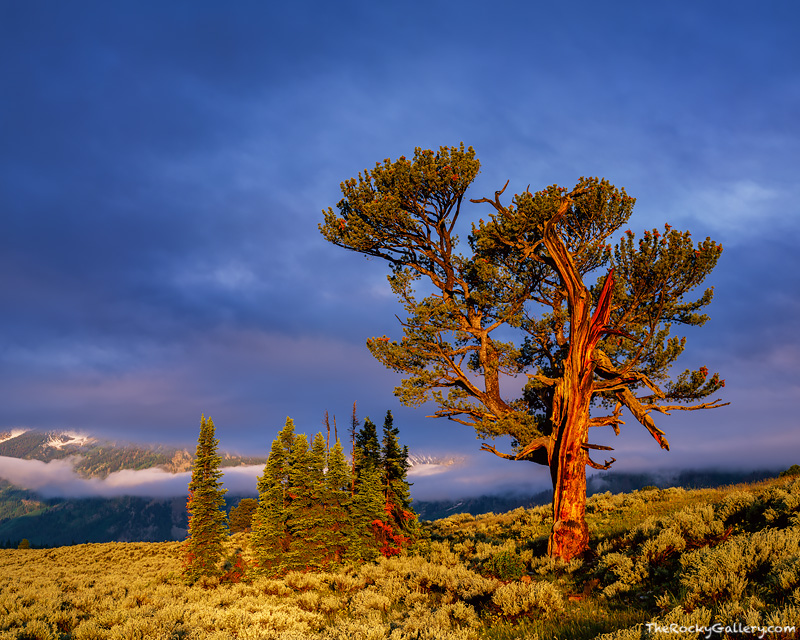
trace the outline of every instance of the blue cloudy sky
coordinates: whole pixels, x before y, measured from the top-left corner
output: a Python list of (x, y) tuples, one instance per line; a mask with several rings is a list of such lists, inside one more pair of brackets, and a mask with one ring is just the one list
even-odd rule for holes
[[(475, 147), (483, 168), (469, 196), (486, 196), (510, 179), (509, 193), (558, 183), (570, 187), (581, 175), (602, 175), (638, 199), (630, 227), (638, 231), (667, 223), (722, 242), (725, 250), (711, 282), (717, 290), (707, 326), (691, 332), (681, 368), (704, 366), (723, 375), (731, 407), (658, 419), (674, 447), (666, 454), (631, 418), (618, 438), (598, 432), (593, 440), (617, 447), (618, 470), (681, 466), (784, 467), (800, 461), (797, 407), (800, 396), (800, 185), (800, 5), (786, 1), (560, 2), (207, 2), (74, 2), (2, 0), (0, 15), (0, 428), (74, 429), (127, 440), (194, 445), (202, 412), (213, 417), (222, 448), (263, 456), (288, 414), (308, 434), (319, 429), (326, 408), (344, 426), (353, 402), (376, 422), (391, 408), (403, 442), (419, 452), (475, 455), (476, 465), (528, 465), (488, 459), (465, 426), (423, 418), (429, 411), (401, 407), (392, 392), (399, 379), (370, 357), (364, 341), (372, 335), (400, 336), (395, 314), (403, 311), (387, 287), (385, 265), (326, 244), (317, 229), (322, 210), (340, 200), (338, 183), (388, 157), (464, 142)], [(487, 213), (478, 205), (465, 213), (463, 237), (471, 220)]]

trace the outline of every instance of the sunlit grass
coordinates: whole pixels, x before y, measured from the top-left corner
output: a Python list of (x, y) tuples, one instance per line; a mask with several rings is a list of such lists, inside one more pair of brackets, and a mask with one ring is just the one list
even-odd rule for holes
[[(0, 640), (31, 638), (63, 640), (126, 639), (204, 640), (241, 639), (442, 640), (594, 640), (633, 640), (644, 637), (636, 625), (657, 620), (703, 624), (715, 616), (729, 623), (790, 624), (800, 617), (800, 480), (786, 478), (749, 485), (692, 491), (669, 489), (592, 496), (587, 504), (591, 551), (587, 558), (566, 564), (546, 557), (547, 537), (551, 523), (549, 508), (518, 509), (504, 514), (457, 515), (425, 525), (428, 536), (403, 556), (321, 573), (293, 572), (279, 579), (260, 576), (252, 569), (243, 582), (231, 584), (208, 578), (189, 587), (181, 576), (181, 543), (123, 543), (89, 544), (51, 549), (0, 550)], [(249, 534), (239, 533), (229, 539), (229, 553), (240, 547), (252, 568)], [(771, 640), (792, 636), (772, 634)]]

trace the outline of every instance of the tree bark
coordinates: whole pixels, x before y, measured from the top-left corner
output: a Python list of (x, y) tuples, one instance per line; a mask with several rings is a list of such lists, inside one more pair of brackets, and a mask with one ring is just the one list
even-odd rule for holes
[(573, 374), (564, 376), (556, 387), (553, 408), (553, 423), (555, 440), (550, 467), (553, 490), (553, 526), (548, 544), (548, 555), (568, 561), (584, 553), (588, 547), (589, 533), (585, 519), (586, 499), (586, 467), (588, 455), (583, 446), (587, 439), (588, 433), (592, 377), (591, 368), (580, 371), (568, 366), (564, 370)]

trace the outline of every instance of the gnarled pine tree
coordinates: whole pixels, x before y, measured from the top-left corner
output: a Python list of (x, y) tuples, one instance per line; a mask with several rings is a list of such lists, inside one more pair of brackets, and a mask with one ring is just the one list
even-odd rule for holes
[[(400, 343), (384, 336), (366, 341), (369, 349), (382, 364), (406, 376), (395, 392), (410, 407), (433, 399), (438, 408), (435, 414), (474, 427), (480, 437), (510, 436), (513, 453), (502, 453), (484, 442), (483, 448), (509, 460), (526, 460), (549, 466), (553, 487), (554, 522), (548, 553), (567, 560), (583, 552), (589, 543), (585, 515), (586, 465), (606, 470), (615, 459), (599, 464), (590, 459), (589, 450), (609, 449), (588, 443), (589, 427), (610, 426), (618, 433), (624, 407), (667, 449), (669, 445), (650, 414), (724, 406), (719, 400), (702, 401), (725, 384), (716, 373), (709, 378), (705, 366), (670, 377), (670, 368), (684, 349), (685, 339), (670, 336), (673, 325), (703, 325), (708, 317), (698, 312), (712, 301), (711, 288), (694, 298), (691, 293), (715, 267), (722, 248), (708, 238), (695, 246), (688, 232), (647, 230), (639, 241), (627, 230), (613, 247), (611, 237), (627, 223), (635, 200), (603, 179), (581, 178), (573, 189), (551, 186), (532, 194), (528, 189), (503, 205), (504, 186), (495, 196), (471, 201), (490, 205), (489, 220), (472, 226), (468, 255), (461, 255), (454, 231), (466, 192), (481, 167), (473, 149), (416, 150), (413, 159), (388, 160), (341, 184), (343, 199), (324, 213), (323, 237), (341, 247), (386, 260), (392, 269), (388, 281), (407, 311)], [(434, 292), (418, 300), (413, 285), (423, 278)], [(526, 381), (513, 396), (509, 380), (519, 375)], [(607, 415), (592, 415), (592, 406), (604, 408)]]

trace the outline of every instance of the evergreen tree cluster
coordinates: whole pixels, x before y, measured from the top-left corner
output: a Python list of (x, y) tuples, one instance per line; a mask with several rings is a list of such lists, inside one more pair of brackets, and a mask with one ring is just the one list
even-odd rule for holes
[(408, 467), (408, 448), (400, 446), (391, 413), (387, 412), (380, 443), (376, 427), (368, 417), (359, 432), (354, 407), (352, 461), (348, 463), (338, 437), (332, 448), (321, 432), (316, 435), (310, 445), (304, 434), (296, 434), (290, 417), (273, 443), (263, 474), (258, 481), (259, 500), (244, 499), (231, 511), (229, 532), (219, 458), (212, 420), (202, 417), (187, 506), (189, 514), (189, 534), (184, 551), (184, 576), (192, 583), (205, 576), (239, 580), (245, 569), (240, 553), (223, 564), (224, 544), (230, 533), (250, 530), (252, 547), (260, 569), (274, 576), (292, 570), (320, 570), (335, 564), (373, 560), (381, 554), (388, 556), (396, 554), (416, 536), (418, 521), (412, 509), (406, 476)]
[(406, 479), (408, 450), (400, 447), (392, 420), (391, 412), (387, 412), (382, 442), (379, 442), (376, 426), (367, 418), (362, 429), (356, 434), (357, 422), (354, 415), (352, 461), (348, 463), (339, 438), (331, 448), (322, 433), (317, 433), (310, 444), (304, 434), (296, 434), (290, 417), (273, 443), (263, 474), (258, 481), (259, 505), (253, 517), (251, 542), (259, 567), (271, 575), (279, 575), (291, 570), (319, 570), (343, 562), (371, 560), (381, 554), (388, 556), (396, 554), (414, 537), (418, 523), (412, 508)]

